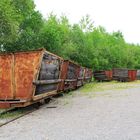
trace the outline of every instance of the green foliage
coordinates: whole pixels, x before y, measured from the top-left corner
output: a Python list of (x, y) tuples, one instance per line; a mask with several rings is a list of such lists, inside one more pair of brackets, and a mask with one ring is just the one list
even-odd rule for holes
[(111, 69), (115, 67), (120, 67), (135, 68), (140, 69), (140, 45), (130, 44), (126, 43), (124, 39), (123, 34), (119, 31), (111, 33), (107, 32), (103, 26), (95, 27), (93, 22), (88, 15), (82, 18), (78, 24), (70, 24), (66, 16), (64, 15), (59, 18), (55, 15), (51, 13), (47, 20), (43, 19), (41, 14), (35, 10), (35, 6), (33, 0), (1, 0), (0, 3), (0, 51), (4, 51), (8, 52), (20, 50), (30, 50), (44, 47), (48, 50), (67, 59), (74, 61), (84, 66), (89, 67), (95, 70)]
[(79, 24), (80, 24), (81, 29), (85, 32), (92, 32), (94, 29), (93, 23), (95, 23), (91, 20), (89, 15), (86, 15), (86, 16), (82, 18)]
[(39, 38), (41, 27), (43, 26), (43, 22), (41, 14), (37, 11), (34, 10), (35, 6), (32, 0), (2, 0), (4, 1), (0, 1), (1, 13), (1, 17), (2, 17), (0, 22), (1, 26), (1, 30), (0, 30), (2, 35), (1, 38), (1, 46), (4, 51), (8, 51), (8, 52), (20, 50), (26, 50), (35, 49), (41, 47), (39, 43)]
[(5, 44), (11, 43), (15, 41), (17, 39), (18, 35), (17, 35), (19, 27), (19, 23), (21, 18), (20, 15), (18, 15), (14, 7), (11, 2), (11, 0), (1, 0), (0, 3), (0, 45), (1, 43), (0, 47), (0, 51), (4, 50), (3, 49), (3, 46), (5, 46)]

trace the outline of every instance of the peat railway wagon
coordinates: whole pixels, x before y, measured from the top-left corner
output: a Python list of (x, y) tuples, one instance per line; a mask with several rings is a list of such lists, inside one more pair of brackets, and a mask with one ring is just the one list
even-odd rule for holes
[(91, 82), (93, 74), (92, 70), (88, 68), (85, 68), (84, 77), (84, 83), (86, 83)]
[(137, 80), (140, 80), (140, 70), (137, 70)]
[(133, 70), (122, 68), (114, 68), (113, 71), (113, 78), (114, 80), (126, 82), (127, 81), (132, 81), (136, 80), (137, 70)]
[(100, 81), (108, 81), (112, 80), (112, 70), (101, 70), (99, 71), (94, 71), (93, 75), (94, 75), (95, 80)]
[(22, 52), (3, 54), (0, 55), (0, 108), (20, 107), (24, 107), (39, 101), (44, 100), (49, 96), (53, 96), (53, 95), (57, 94), (58, 84), (62, 81), (59, 79), (60, 75), (61, 64), (63, 61), (63, 59), (51, 53), (44, 50), (37, 50), (39, 51)]
[(84, 82), (84, 77), (85, 69), (83, 67), (79, 67), (78, 74), (77, 83), (77, 87), (79, 87), (83, 86)]
[(64, 91), (68, 91), (71, 90), (76, 89), (77, 85), (77, 81), (78, 77), (79, 69), (80, 66), (71, 61), (67, 60), (64, 60), (62, 65), (61, 72), (60, 79), (62, 79), (62, 81), (59, 85), (58, 92)]

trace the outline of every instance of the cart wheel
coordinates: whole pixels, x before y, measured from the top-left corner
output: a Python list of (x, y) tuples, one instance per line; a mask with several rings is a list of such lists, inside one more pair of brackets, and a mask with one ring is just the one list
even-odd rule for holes
[(33, 108), (39, 109), (41, 104), (39, 103), (41, 102), (38, 102), (33, 105), (35, 107)]
[(44, 100), (46, 104), (50, 102), (51, 98), (48, 98)]

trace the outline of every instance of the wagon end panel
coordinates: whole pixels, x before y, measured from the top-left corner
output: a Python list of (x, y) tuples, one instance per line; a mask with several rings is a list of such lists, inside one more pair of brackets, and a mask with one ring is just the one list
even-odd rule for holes
[(112, 75), (113, 77), (112, 70), (107, 70), (105, 71), (107, 79), (108, 80), (112, 80)]
[(33, 93), (35, 86), (33, 84), (33, 80), (36, 78), (39, 67), (41, 57), (43, 52), (41, 51), (34, 51), (36, 52), (24, 53), (16, 53), (15, 56), (15, 76), (14, 74), (15, 80), (15, 95), (14, 95), (16, 99), (20, 99), (23, 100), (23, 99), (27, 100), (31, 100), (33, 95)]
[(85, 74), (84, 79), (85, 83), (87, 83), (91, 81), (92, 79), (93, 73), (91, 69), (85, 68)]
[(0, 100), (14, 99), (13, 98), (13, 75), (12, 77), (13, 69), (13, 55), (11, 54), (8, 54), (4, 55), (0, 55)]
[(78, 72), (78, 76), (77, 87), (79, 87), (83, 85), (84, 83), (83, 84), (84, 76), (84, 68), (83, 67), (79, 67)]
[(67, 75), (68, 68), (69, 62), (67, 61), (63, 61), (61, 64), (60, 78), (61, 79), (62, 79), (61, 83), (59, 83), (58, 88), (58, 90), (59, 92), (64, 91), (65, 83), (65, 82)]
[(11, 107), (9, 103), (0, 103), (0, 109), (7, 109)]
[(129, 77), (128, 76), (128, 69), (124, 68), (114, 68), (113, 71), (113, 78), (114, 80), (123, 81), (127, 81)]
[(137, 79), (136, 77), (137, 75), (137, 70), (129, 70), (128, 73), (129, 81), (133, 81)]
[(112, 80), (113, 76), (113, 73), (111, 69), (109, 73), (110, 80)]
[(43, 56), (42, 63), (41, 61), (41, 66), (38, 78), (34, 83), (36, 85), (36, 89), (34, 97), (34, 100), (36, 100), (43, 97), (43, 98), (49, 96), (57, 94), (57, 92), (58, 84), (62, 81), (58, 78), (60, 77), (61, 66), (60, 68), (61, 62), (61, 61), (59, 57), (48, 52), (45, 52)]
[(76, 64), (70, 61), (68, 61), (67, 76), (66, 74), (65, 85), (64, 90), (71, 90), (76, 88), (77, 86), (78, 72), (79, 66)]

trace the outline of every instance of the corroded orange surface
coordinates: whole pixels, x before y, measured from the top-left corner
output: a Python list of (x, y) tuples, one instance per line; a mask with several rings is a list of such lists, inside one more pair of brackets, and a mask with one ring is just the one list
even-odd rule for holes
[(8, 99), (12, 99), (13, 97), (12, 81), (12, 55), (10, 54), (8, 55), (1, 55), (0, 58), (0, 99), (4, 99), (4, 100), (8, 98)]
[(129, 70), (128, 72), (128, 76), (130, 80), (131, 81), (132, 81), (136, 80), (137, 72), (137, 70)]
[(31, 52), (25, 53), (27, 52), (21, 52), (12, 54), (0, 55), (0, 98), (1, 100), (14, 99), (23, 99), (30, 100), (32, 96), (34, 87), (33, 84), (33, 79), (37, 77), (36, 76), (39, 66), (40, 60), (42, 55), (42, 51), (33, 51), (35, 52)]
[(0, 109), (6, 108), (4, 109), (9, 108), (10, 108), (10, 104), (8, 103), (0, 103)]

